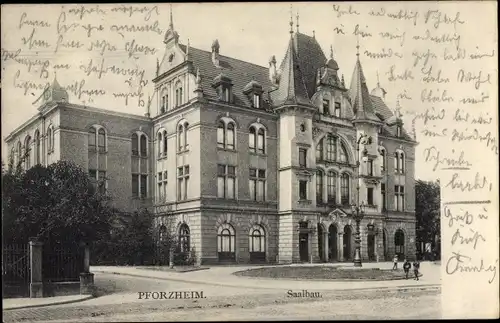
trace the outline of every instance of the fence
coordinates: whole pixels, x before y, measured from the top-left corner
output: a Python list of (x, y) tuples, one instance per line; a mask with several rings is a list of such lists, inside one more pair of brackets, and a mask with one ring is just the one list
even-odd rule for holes
[(44, 244), (42, 256), (42, 274), (44, 282), (78, 282), (80, 279), (80, 273), (84, 272), (84, 249), (77, 245), (72, 244)]
[(2, 255), (2, 265), (3, 287), (3, 293), (4, 297), (10, 297), (14, 296), (25, 297), (29, 297), (30, 271), (30, 267), (29, 246), (27, 245), (4, 245)]

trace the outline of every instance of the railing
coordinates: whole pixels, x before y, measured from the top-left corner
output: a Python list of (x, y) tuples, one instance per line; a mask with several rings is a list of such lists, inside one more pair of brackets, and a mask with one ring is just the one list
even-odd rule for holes
[(72, 245), (58, 244), (52, 245), (44, 244), (42, 266), (43, 280), (48, 282), (79, 281), (80, 279), (80, 275), (84, 270), (84, 250), (77, 245), (71, 244)]
[(20, 244), (18, 245), (4, 245), (2, 255), (2, 268), (3, 290), (4, 297), (29, 297), (30, 268), (29, 245), (27, 244)]

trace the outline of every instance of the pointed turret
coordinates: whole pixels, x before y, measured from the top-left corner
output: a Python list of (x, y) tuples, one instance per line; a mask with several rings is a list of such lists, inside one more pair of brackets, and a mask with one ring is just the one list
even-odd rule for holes
[(350, 88), (349, 95), (354, 114), (354, 119), (357, 121), (373, 121), (380, 122), (380, 120), (375, 114), (374, 109), (367, 86), (366, 81), (359, 58), (359, 45), (356, 47), (358, 48), (357, 57), (355, 68), (352, 75)]
[(68, 92), (58, 83), (57, 78), (55, 73), (54, 75), (54, 79), (51, 85), (46, 87), (46, 88), (33, 104), (38, 104), (41, 100), (42, 104), (42, 105), (48, 102), (68, 102), (69, 98)]
[(290, 37), (289, 45), (284, 60), (278, 89), (272, 92), (272, 98), (273, 102), (276, 106), (281, 105), (295, 105), (297, 104), (309, 106), (311, 105), (307, 92), (304, 80), (297, 57), (294, 46), (293, 37)]
[(380, 86), (379, 77), (378, 71), (377, 73), (377, 87), (372, 90), (370, 94), (381, 98), (381, 99), (385, 100), (385, 96), (387, 93), (385, 89)]
[(172, 40), (173, 41), (176, 43), (178, 43), (179, 36), (177, 32), (175, 31), (174, 27), (173, 22), (172, 5), (170, 5), (170, 20), (169, 27), (165, 34), (164, 42), (165, 44), (169, 44)]

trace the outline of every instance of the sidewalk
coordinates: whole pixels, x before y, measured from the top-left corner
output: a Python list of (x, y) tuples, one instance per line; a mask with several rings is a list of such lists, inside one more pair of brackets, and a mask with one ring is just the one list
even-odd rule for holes
[(8, 310), (30, 308), (49, 306), (56, 305), (66, 304), (84, 301), (94, 297), (91, 295), (69, 295), (65, 296), (48, 297), (40, 298), (13, 298), (3, 299), (3, 310)]
[[(255, 289), (280, 290), (299, 289), (322, 290), (345, 290), (368, 289), (431, 288), (439, 287), (441, 283), (440, 280), (440, 266), (429, 263), (422, 263), (421, 268), (423, 275), (419, 281), (410, 280), (376, 281), (361, 281), (297, 280), (243, 277), (233, 275), (234, 272), (254, 268), (259, 268), (259, 266), (215, 266), (203, 271), (195, 271), (183, 273), (143, 269), (132, 267), (98, 266), (92, 266), (91, 271), (95, 273), (105, 273), (157, 279), (216, 286), (233, 287)], [(372, 268), (377, 267), (383, 269), (388, 269), (392, 268), (392, 263), (367, 263), (362, 265), (365, 268)], [(350, 266), (346, 263), (338, 264), (316, 264), (314, 265), (333, 266)]]

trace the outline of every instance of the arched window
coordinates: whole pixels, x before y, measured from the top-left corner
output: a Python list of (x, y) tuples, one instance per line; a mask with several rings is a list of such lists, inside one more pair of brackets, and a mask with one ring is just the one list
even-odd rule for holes
[(251, 126), (249, 130), (249, 150), (253, 152), (256, 152), (256, 131), (255, 127)]
[(249, 242), (250, 262), (264, 262), (266, 253), (266, 240), (265, 231), (261, 225), (255, 225), (250, 228), (249, 235)]
[(265, 132), (263, 128), (261, 128), (258, 130), (257, 139), (257, 148), (258, 152), (264, 154), (265, 152)]
[(218, 240), (217, 244), (218, 248), (218, 255), (219, 261), (235, 261), (235, 232), (233, 227), (229, 224), (226, 223), (221, 225), (218, 229), (217, 240)]
[(88, 137), (88, 146), (90, 150), (95, 150), (96, 148), (96, 129), (93, 127), (92, 126), (89, 130)]
[(163, 131), (163, 156), (167, 157), (168, 147), (168, 143), (167, 132), (165, 131)]
[(180, 251), (183, 252), (189, 252), (191, 248), (190, 247), (190, 230), (187, 224), (184, 223), (180, 226), (179, 231), (179, 241)]
[(323, 176), (323, 171), (319, 170), (317, 170), (316, 173), (316, 198), (317, 204), (322, 204), (323, 202)]
[(226, 140), (227, 149), (234, 149), (235, 147), (234, 125), (231, 121), (227, 126), (227, 136)]
[(146, 157), (147, 155), (147, 138), (143, 133), (140, 137), (140, 154), (142, 157)]
[(53, 139), (52, 141), (53, 135), (53, 131), (52, 126), (49, 126), (47, 130), (47, 153), (50, 154), (52, 152), (53, 148)]
[(404, 174), (405, 170), (405, 159), (404, 152), (400, 150), (398, 150), (395, 152), (394, 159), (394, 163), (395, 173), (397, 173)]
[(400, 229), (398, 229), (395, 233), (394, 239), (395, 247), (395, 253), (400, 259), (404, 258), (405, 248), (405, 237), (404, 232)]
[(189, 146), (188, 141), (188, 133), (189, 125), (186, 121), (184, 124), (184, 150), (188, 150)]
[(163, 113), (167, 111), (168, 109), (168, 99), (167, 90), (165, 89), (163, 89), (161, 93), (161, 100), (160, 113)]
[(336, 161), (337, 143), (337, 138), (331, 134), (328, 134), (326, 140), (326, 160), (332, 161)]
[(336, 198), (337, 194), (336, 190), (337, 184), (337, 174), (333, 171), (329, 171), (327, 177), (327, 188), (328, 202), (331, 203), (335, 203), (335, 205), (337, 200)]
[(348, 163), (348, 157), (347, 150), (344, 144), (342, 142), (340, 145), (340, 152), (339, 161), (342, 163)]
[(217, 131), (217, 147), (222, 148), (224, 148), (225, 144), (225, 125), (223, 121), (219, 121)]
[(178, 128), (178, 149), (179, 151), (183, 151), (184, 149), (184, 134), (183, 125), (179, 125)]
[(106, 150), (106, 144), (105, 135), (106, 137), (105, 130), (102, 128), (101, 127), (98, 131), (98, 148), (99, 152), (105, 152)]
[(161, 225), (158, 232), (159, 234), (158, 239), (160, 243), (162, 242), (166, 242), (167, 234), (167, 229), (165, 225)]
[(40, 138), (40, 132), (37, 130), (35, 133), (35, 156), (34, 161), (35, 165), (40, 164), (40, 155), (41, 151)]
[(17, 144), (17, 163), (22, 163), (23, 159), (23, 156), (22, 145), (20, 141)]
[(135, 132), (133, 135), (132, 133), (132, 156), (139, 156), (139, 141), (138, 136)]
[(158, 132), (157, 137), (157, 145), (158, 157), (162, 157), (163, 153), (162, 148), (163, 150), (163, 136), (161, 132)]
[(322, 161), (323, 159), (323, 146), (324, 138), (322, 138), (319, 142), (316, 147), (316, 160), (318, 161)]
[(343, 173), (341, 177), (341, 204), (344, 205), (348, 205), (349, 203), (349, 198), (350, 182), (350, 178), (348, 174), (347, 173)]
[(31, 137), (28, 135), (25, 140), (25, 147), (26, 169), (29, 169), (31, 166)]

